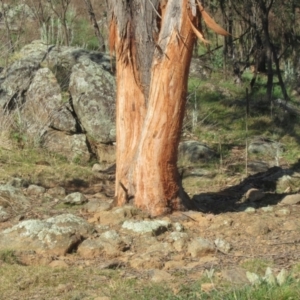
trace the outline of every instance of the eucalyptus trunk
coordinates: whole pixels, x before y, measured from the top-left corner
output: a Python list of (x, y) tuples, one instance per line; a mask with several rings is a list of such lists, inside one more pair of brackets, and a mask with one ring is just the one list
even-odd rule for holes
[(177, 160), (178, 148), (185, 109), (189, 68), (196, 36), (203, 37), (197, 29), (197, 21), (200, 15), (199, 9), (201, 5), (194, 0), (131, 0), (127, 1), (113, 0), (108, 0), (109, 10), (109, 40), (111, 51), (115, 51), (117, 72), (117, 161), (115, 197), (114, 203), (119, 206), (131, 201), (138, 207), (148, 211), (151, 215), (155, 216), (190, 207), (191, 203), (186, 193), (182, 190), (180, 177), (177, 168)]

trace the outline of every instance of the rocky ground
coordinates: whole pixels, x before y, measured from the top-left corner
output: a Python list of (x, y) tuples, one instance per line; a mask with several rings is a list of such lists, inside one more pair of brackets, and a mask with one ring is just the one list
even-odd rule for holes
[[(275, 167), (266, 171), (249, 176), (245, 179), (230, 177), (213, 192), (209, 183), (211, 179), (200, 179), (208, 184), (196, 190), (194, 178), (186, 177), (184, 183), (197, 204), (199, 211), (176, 212), (171, 215), (153, 219), (145, 213), (138, 210), (132, 206), (127, 206), (110, 209), (113, 190), (113, 181), (108, 180), (109, 174), (102, 180), (100, 174), (93, 184), (78, 180), (64, 186), (45, 187), (31, 184), (20, 178), (14, 178), (0, 185), (0, 266), (5, 267), (10, 263), (8, 257), (14, 256), (14, 262), (27, 268), (34, 266), (42, 266), (71, 270), (77, 268), (83, 277), (90, 276), (96, 270), (115, 270), (124, 280), (135, 279), (147, 282), (165, 282), (170, 285), (175, 293), (179, 285), (195, 282), (205, 275), (213, 274), (215, 280), (237, 284), (250, 284), (268, 272), (282, 280), (291, 274), (296, 278), (300, 277), (300, 241), (299, 237), (300, 225), (300, 197), (297, 186), (300, 174), (296, 169)], [(4, 293), (6, 299), (76, 299), (70, 296), (76, 289), (76, 283), (58, 284), (50, 293), (46, 288), (27, 282), (21, 289), (17, 283), (9, 293)], [(111, 299), (111, 295), (107, 296), (98, 291), (85, 289), (85, 296), (77, 299)], [(215, 288), (216, 282), (202, 283), (201, 289), (209, 291)], [(285, 193), (277, 193), (269, 186), (280, 186), (285, 188)], [(100, 276), (103, 284), (110, 284), (111, 277)], [(0, 272), (2, 279), (7, 275)]]

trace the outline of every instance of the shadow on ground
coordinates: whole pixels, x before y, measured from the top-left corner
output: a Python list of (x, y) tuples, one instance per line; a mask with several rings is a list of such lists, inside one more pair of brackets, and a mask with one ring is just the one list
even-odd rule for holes
[[(296, 172), (300, 170), (300, 160), (299, 160), (289, 168), (285, 169), (280, 167), (273, 167), (264, 172), (260, 172), (249, 176), (237, 185), (226, 188), (218, 192), (210, 192), (198, 194), (193, 196), (192, 201), (195, 203), (198, 210), (204, 213), (208, 213), (219, 214), (229, 212), (238, 212), (243, 211), (248, 207), (260, 208), (265, 206), (278, 204), (288, 193), (277, 194), (276, 191), (278, 180), (284, 176), (291, 176)], [(251, 188), (261, 189), (266, 194), (260, 201), (254, 202), (242, 202), (243, 196)]]

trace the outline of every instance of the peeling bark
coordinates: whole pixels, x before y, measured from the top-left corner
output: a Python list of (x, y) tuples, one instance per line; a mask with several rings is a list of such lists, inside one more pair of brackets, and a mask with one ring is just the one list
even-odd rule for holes
[[(159, 215), (191, 207), (188, 196), (183, 192), (177, 168), (177, 154), (185, 107), (189, 67), (196, 35), (196, 24), (200, 15), (205, 12), (199, 3), (194, 0), (133, 0), (129, 1), (109, 0), (110, 16), (110, 48), (116, 53), (117, 73), (117, 159), (115, 205), (122, 205), (133, 199), (135, 205), (140, 208), (146, 210), (153, 216)], [(211, 25), (221, 31), (220, 27), (206, 14), (204, 19), (209, 21)]]

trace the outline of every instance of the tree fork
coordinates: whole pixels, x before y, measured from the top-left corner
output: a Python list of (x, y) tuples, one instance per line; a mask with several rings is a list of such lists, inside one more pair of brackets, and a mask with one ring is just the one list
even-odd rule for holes
[(189, 66), (196, 36), (202, 38), (202, 33), (197, 31), (196, 20), (202, 15), (205, 22), (208, 22), (214, 31), (225, 33), (209, 16), (197, 0), (153, 0), (145, 1), (135, 0), (127, 1), (109, 0), (110, 16), (110, 49), (116, 53), (117, 75), (117, 163), (116, 176), (115, 205), (123, 205), (133, 198), (136, 206), (147, 211), (153, 216), (191, 207), (191, 203), (182, 188), (181, 181), (177, 168), (177, 154), (184, 114), (186, 98)]

